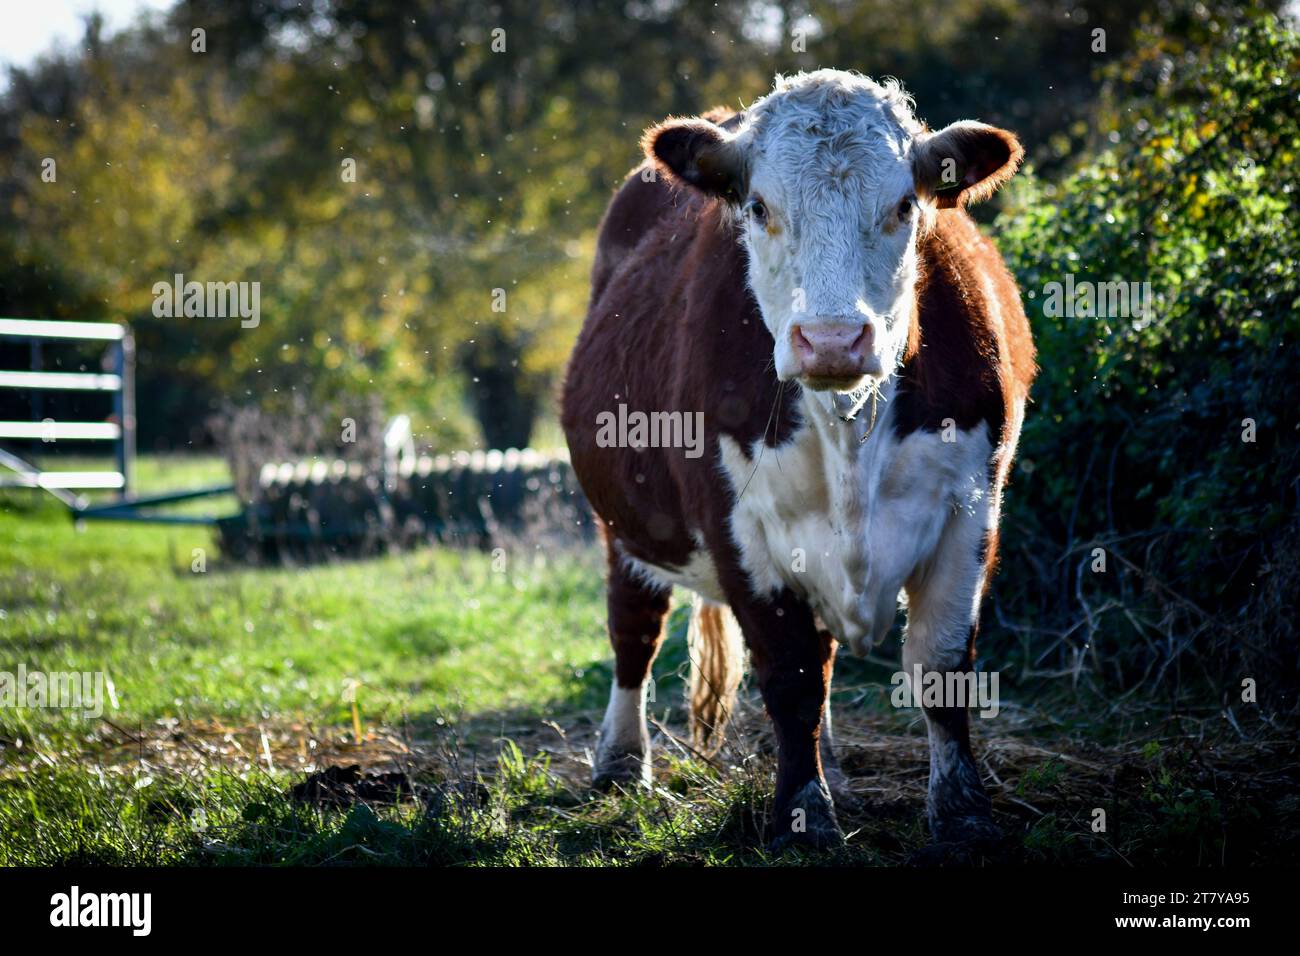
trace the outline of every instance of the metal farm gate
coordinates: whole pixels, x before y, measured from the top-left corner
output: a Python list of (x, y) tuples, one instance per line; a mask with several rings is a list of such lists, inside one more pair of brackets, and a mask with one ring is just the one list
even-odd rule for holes
[[(589, 541), (595, 533), (583, 495), (564, 451), (547, 454), (532, 449), (459, 452), (434, 456), (416, 454), (409, 417), (398, 414), (385, 429), (383, 459), (375, 469), (354, 461), (323, 459), (261, 463), (257, 483), (235, 513), (217, 516), (159, 511), (160, 506), (235, 493), (233, 483), (140, 496), (132, 494), (137, 433), (134, 394), (134, 342), (128, 327), (121, 324), (0, 318), (0, 337), (30, 342), (28, 370), (0, 370), (0, 388), (30, 390), (33, 415), (29, 421), (0, 421), (0, 441), (50, 444), (59, 440), (113, 442), (116, 471), (50, 471), (0, 447), (0, 486), (39, 489), (58, 497), (73, 518), (213, 526), (225, 552), (237, 560), (276, 561), (364, 555), (424, 543), (446, 543), (481, 547), (532, 526)], [(103, 393), (112, 397), (112, 412), (101, 421), (60, 421), (42, 414), (42, 395), (58, 391)], [(104, 372), (45, 371), (42, 343), (52, 340), (104, 343)], [(117, 491), (116, 499), (92, 502), (73, 491)]]
[[(31, 421), (0, 421), (0, 440), (50, 444), (62, 440), (113, 442), (116, 471), (48, 471), (0, 447), (0, 464), (14, 474), (0, 474), (0, 487), (40, 488), (49, 492), (74, 509), (84, 504), (74, 490), (115, 490), (125, 498), (132, 488), (136, 443), (134, 387), (134, 341), (127, 326), (113, 323), (35, 320), (4, 318), (0, 320), (0, 338), (29, 341), (30, 364), (28, 370), (0, 370), (0, 388), (31, 390), (33, 414)], [(59, 421), (42, 414), (43, 395), (60, 392), (98, 392), (112, 396), (112, 416), (102, 421)], [(54, 372), (44, 370), (43, 344), (52, 340), (103, 343), (106, 347), (105, 372)]]

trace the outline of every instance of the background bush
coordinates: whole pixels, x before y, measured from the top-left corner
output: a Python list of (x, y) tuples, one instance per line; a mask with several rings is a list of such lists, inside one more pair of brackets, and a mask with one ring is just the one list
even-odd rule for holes
[[(1055, 186), (1027, 177), (995, 230), (1001, 249), (1019, 278), (1037, 338), (1042, 373), (1035, 384), (1007, 517), (1015, 529), (997, 592), (1008, 615), (1037, 637), (1017, 659), (1028, 669), (1090, 672), (1126, 689), (1151, 678), (1209, 677), (1227, 693), (1248, 675), (1267, 685), (1276, 707), (1294, 706), (1297, 497), (1300, 493), (1300, 372), (1297, 261), (1299, 257), (1300, 37), (1265, 16), (1230, 31), (1217, 46), (1190, 58), (1160, 51), (1159, 36), (1111, 77), (1129, 83), (1145, 70), (1164, 77), (1147, 95), (1129, 101), (1109, 146)], [(1047, 283), (1063, 281), (1067, 272), (1078, 280), (1151, 282), (1155, 314), (1145, 318), (1053, 317), (1045, 307)], [(1094, 548), (1105, 549), (1106, 572), (1094, 573)]]

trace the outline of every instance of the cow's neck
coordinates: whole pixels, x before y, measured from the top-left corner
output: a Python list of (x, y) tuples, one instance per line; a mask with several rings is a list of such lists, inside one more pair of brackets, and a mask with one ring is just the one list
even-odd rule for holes
[(869, 445), (876, 436), (896, 390), (896, 378), (892, 375), (874, 388), (850, 394), (801, 390), (800, 409), (805, 425), (814, 428), (827, 453), (827, 463), (833, 471), (835, 461), (843, 461), (846, 468)]

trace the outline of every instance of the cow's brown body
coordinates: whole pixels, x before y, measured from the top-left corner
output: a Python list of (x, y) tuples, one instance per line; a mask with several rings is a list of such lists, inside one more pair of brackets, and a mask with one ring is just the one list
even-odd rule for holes
[[(798, 383), (779, 384), (771, 366), (774, 343), (746, 283), (744, 252), (722, 201), (642, 173), (635, 170), (615, 195), (601, 227), (589, 311), (570, 364), (563, 396), (563, 421), (575, 470), (606, 535), (609, 558), (609, 621), (619, 686), (632, 689), (643, 684), (660, 640), (669, 594), (633, 571), (626, 557), (658, 567), (681, 567), (703, 546), (707, 550), (726, 600), (740, 625), (777, 735), (780, 753), (775, 821), (778, 835), (790, 829), (784, 818), (809, 784), (823, 780), (818, 744), (835, 643), (804, 600), (791, 589), (755, 596), (729, 523), (740, 492), (719, 470), (719, 440), (725, 435), (747, 450), (761, 439), (774, 455), (802, 428)], [(996, 451), (988, 464), (996, 494), (1006, 479), (1034, 366), (1030, 332), (1015, 285), (994, 248), (962, 209), (940, 210), (918, 244), (921, 269), (914, 326), (886, 427), (899, 436), (915, 430), (939, 430), (949, 420), (964, 430), (986, 424)], [(692, 460), (680, 449), (597, 447), (596, 417), (622, 403), (633, 409), (704, 411), (705, 454)], [(932, 793), (931, 818), (987, 814), (986, 802), (976, 774), (973, 794), (968, 778)], [(971, 774), (965, 711), (935, 714), (967, 756), (960, 773)], [(996, 530), (984, 541), (984, 561), (991, 567), (996, 546)], [(965, 666), (973, 659), (974, 627)], [(608, 776), (619, 777), (616, 760)]]

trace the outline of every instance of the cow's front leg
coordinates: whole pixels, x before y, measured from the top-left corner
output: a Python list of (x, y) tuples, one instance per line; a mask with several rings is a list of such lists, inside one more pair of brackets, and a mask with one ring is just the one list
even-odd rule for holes
[(646, 693), (653, 660), (661, 643), (664, 619), (670, 604), (670, 591), (645, 585), (630, 574), (611, 544), (607, 588), (608, 629), (615, 656), (615, 675), (605, 716), (600, 729), (592, 776), (593, 786), (603, 789), (613, 784), (649, 784), (651, 780), (651, 757), (646, 715)]
[[(983, 786), (970, 744), (968, 707), (964, 703), (959, 706), (924, 707), (929, 739), (929, 775), (927, 801), (927, 817), (932, 837), (939, 842), (989, 841), (998, 839), (1002, 833), (993, 822), (991, 802)], [(949, 673), (968, 675), (974, 670), (967, 661), (954, 666), (923, 666), (924, 670), (941, 673), (947, 686)]]
[(772, 822), (774, 848), (793, 842), (821, 847), (836, 845), (843, 840), (820, 759), (819, 743), (835, 643), (829, 634), (816, 628), (810, 608), (787, 590), (771, 601), (753, 600), (732, 604), (749, 647), (755, 675), (775, 731), (778, 763)]
[[(940, 843), (996, 839), (1002, 835), (992, 820), (990, 800), (983, 786), (970, 744), (969, 717), (970, 691), (974, 689), (973, 673), (974, 645), (984, 569), (978, 548), (969, 545), (976, 528), (967, 535), (949, 536), (934, 563), (908, 583), (908, 620), (903, 647), (903, 667), (915, 695), (923, 691), (913, 681), (919, 665), (921, 673), (942, 677), (944, 692), (941, 706), (923, 706), (928, 731), (930, 768), (926, 811), (932, 836)], [(964, 693), (961, 700), (948, 700), (948, 690), (958, 688), (959, 680)], [(952, 520), (974, 522), (969, 516), (958, 516)]]

